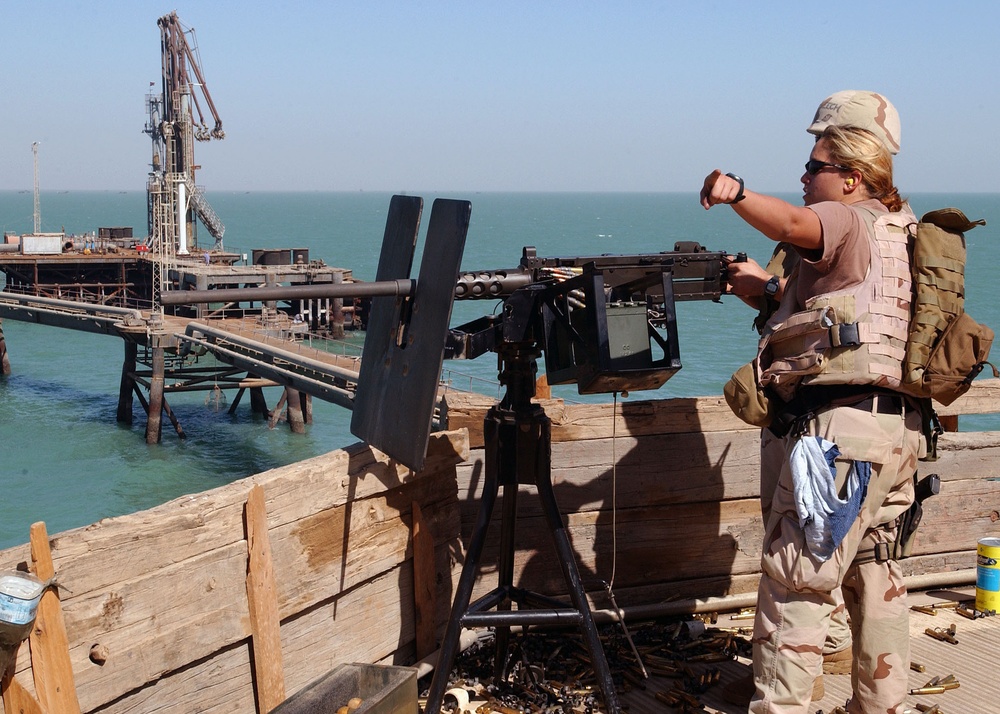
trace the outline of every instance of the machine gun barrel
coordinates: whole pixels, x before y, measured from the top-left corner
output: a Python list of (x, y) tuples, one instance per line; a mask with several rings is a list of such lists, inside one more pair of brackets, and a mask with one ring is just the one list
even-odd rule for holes
[(280, 300), (324, 298), (378, 297), (383, 296), (408, 296), (413, 293), (415, 282), (411, 278), (385, 281), (346, 283), (317, 283), (305, 285), (285, 286), (271, 286), (244, 288), (223, 288), (204, 290), (181, 290), (165, 291), (161, 294), (160, 301), (162, 305), (174, 305), (221, 302)]

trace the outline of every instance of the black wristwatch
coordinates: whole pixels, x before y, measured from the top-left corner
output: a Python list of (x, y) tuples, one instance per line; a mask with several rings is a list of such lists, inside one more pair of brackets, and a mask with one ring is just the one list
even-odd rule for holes
[(735, 180), (739, 183), (739, 190), (737, 196), (733, 200), (728, 203), (731, 205), (736, 204), (745, 198), (744, 191), (744, 180), (739, 176), (732, 173), (727, 173), (726, 176)]
[(780, 285), (780, 279), (777, 275), (773, 275), (767, 282), (764, 287), (764, 294), (769, 297), (774, 297), (778, 292)]

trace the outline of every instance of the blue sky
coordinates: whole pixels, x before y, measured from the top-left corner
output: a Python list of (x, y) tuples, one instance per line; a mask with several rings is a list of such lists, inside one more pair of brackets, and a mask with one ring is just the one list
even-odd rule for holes
[(176, 1), (171, 5), (142, 1), (0, 0), (0, 191), (32, 188), (32, 142), (38, 141), (42, 190), (143, 190), (151, 156), (143, 101), (150, 82), (160, 83), (159, 17), (175, 10), (185, 26), (195, 28), (205, 79), (227, 131), (226, 140), (197, 144), (198, 182), (208, 190), (567, 191), (696, 191), (711, 168), (737, 172), (756, 190), (795, 191), (812, 139), (804, 132), (819, 101), (838, 89), (871, 89), (886, 94), (902, 114), (902, 149), (896, 163), (897, 184), (903, 192), (1000, 191), (1000, 144), (992, 135), (1000, 109), (1000, 65), (995, 48), (1000, 29), (1000, 2), (882, 2), (859, 5), (800, 2), (380, 2)]

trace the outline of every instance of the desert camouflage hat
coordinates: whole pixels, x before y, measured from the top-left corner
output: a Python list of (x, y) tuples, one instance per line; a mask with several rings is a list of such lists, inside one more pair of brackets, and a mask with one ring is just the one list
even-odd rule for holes
[(808, 128), (808, 132), (820, 136), (827, 126), (855, 127), (870, 131), (879, 138), (892, 154), (897, 154), (900, 147), (900, 121), (898, 113), (895, 108), (883, 95), (868, 91), (846, 90), (835, 93), (823, 101), (817, 109), (813, 122)]

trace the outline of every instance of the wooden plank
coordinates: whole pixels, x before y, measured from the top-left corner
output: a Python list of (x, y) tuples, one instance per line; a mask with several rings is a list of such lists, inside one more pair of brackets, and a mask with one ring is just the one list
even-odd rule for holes
[(272, 531), (272, 542), (278, 582), (282, 585), (279, 602), (283, 618), (299, 612), (317, 602), (333, 596), (383, 572), (411, 556), (410, 506), (413, 500), (419, 500), (426, 514), (429, 528), (440, 537), (448, 533), (458, 536), (460, 518), (453, 477), (444, 474), (439, 478), (423, 478), (386, 494), (321, 512), (295, 523)]
[(944, 416), (960, 415), (985, 414), (997, 413), (1000, 409), (1000, 379), (992, 378), (988, 379), (979, 379), (973, 382), (971, 390), (947, 407), (936, 404), (935, 408), (939, 415)]
[(4, 712), (23, 714), (45, 714), (37, 701), (14, 676), (14, 669), (12, 665), (3, 675), (2, 687), (3, 693), (2, 697)]
[[(596, 438), (610, 438), (613, 434), (639, 436), (660, 433), (735, 431), (758, 431), (733, 415), (722, 396), (629, 401), (620, 402), (613, 421), (611, 417), (614, 405), (610, 402), (599, 404), (564, 404), (559, 400), (540, 400), (552, 422), (552, 440), (573, 442)], [(449, 391), (445, 396), (449, 428), (468, 428), (470, 435), (470, 445), (474, 448), (482, 447), (482, 424), (484, 411), (496, 401), (483, 395)], [(947, 408), (936, 404), (936, 411), (943, 416), (963, 414), (987, 414), (1000, 412), (1000, 379), (979, 379), (968, 393)]]
[[(459, 462), (468, 454), (464, 431), (433, 434), (425, 470), (417, 474), (367, 446), (360, 444), (240, 480), (214, 490), (186, 496), (146, 511), (104, 520), (87, 527), (60, 533), (52, 539), (53, 559), (68, 590), (66, 600), (168, 567), (188, 557), (197, 557), (210, 547), (224, 548), (242, 540), (245, 493), (256, 482), (267, 490), (269, 518), (272, 528), (298, 520), (318, 511), (377, 493)], [(16, 548), (4, 552), (3, 564), (13, 568), (24, 559), (26, 549)]]
[(101, 714), (171, 714), (177, 712), (197, 712), (201, 714), (229, 714), (233, 712), (254, 712), (255, 705), (249, 647), (235, 647), (218, 651), (212, 657), (193, 662), (174, 674), (154, 681), (147, 686), (131, 691), (99, 707)]
[(435, 615), (436, 609), (434, 599), (435, 586), (434, 539), (424, 518), (418, 501), (414, 500), (412, 504), (412, 539), (414, 583), (414, 610), (416, 645), (416, 655), (421, 660), (436, 649), (435, 626)]
[[(69, 643), (56, 588), (50, 587), (45, 590), (38, 604), (35, 625), (29, 636), (34, 682), (39, 704), (44, 711), (65, 714), (73, 714), (81, 711), (77, 695), (69, 653)], [(35, 522), (30, 528), (32, 571), (41, 581), (48, 581), (56, 575), (51, 555), (46, 527), (43, 522)]]
[[(73, 634), (73, 660), (78, 672), (79, 693), (86, 706), (95, 706), (174, 674), (178, 668), (246, 639), (251, 632), (246, 590), (246, 543), (242, 540), (223, 547), (211, 547), (214, 528), (201, 536), (205, 552), (140, 577), (123, 580), (107, 588), (76, 596), (67, 603), (67, 626)], [(431, 533), (453, 534), (449, 548), (456, 548), (459, 518), (453, 468), (436, 475), (423, 473), (401, 486), (372, 497), (340, 505), (269, 530), (280, 614), (291, 617), (383, 574), (410, 556), (409, 512), (415, 498), (425, 505)], [(108, 648), (109, 658), (100, 668), (88, 660), (90, 648), (96, 641)], [(282, 636), (287, 693), (290, 667), (283, 625)], [(130, 557), (141, 558), (148, 554), (141, 548)], [(392, 631), (382, 634), (400, 645)], [(313, 495), (305, 491), (298, 496), (305, 501)], [(226, 534), (218, 533), (218, 540), (227, 540)], [(207, 515), (202, 528), (213, 520)]]
[[(573, 444), (559, 443), (552, 446), (552, 481), (557, 502), (563, 512), (578, 512), (611, 508), (612, 501), (622, 510), (640, 506), (668, 507), (682, 503), (719, 501), (742, 498), (756, 498), (759, 491), (759, 436), (755, 433), (742, 431), (700, 435), (688, 434), (652, 436), (637, 440), (631, 437), (616, 440), (598, 439)], [(483, 451), (475, 449), (469, 461), (457, 468), (460, 494), (478, 487), (483, 467)], [(478, 506), (478, 500), (470, 498), (462, 502), (463, 532), (469, 534)], [(537, 499), (529, 498), (519, 502), (519, 515), (526, 516), (539, 514)], [(620, 459), (616, 470), (611, 463), (613, 453)]]
[(258, 711), (262, 714), (269, 712), (285, 699), (285, 691), (277, 597), (269, 538), (263, 486), (257, 484), (250, 491), (246, 504), (246, 532), (248, 560), (246, 587), (252, 636), (254, 676), (256, 686)]
[[(70, 652), (77, 675), (77, 686), (81, 704), (88, 711), (182, 670), (191, 663), (209, 657), (214, 653), (240, 642), (240, 649), (249, 652), (250, 625), (245, 582), (247, 563), (245, 542), (241, 541), (220, 549), (214, 549), (138, 579), (123, 581), (110, 588), (68, 601), (65, 611), (73, 645)], [(102, 666), (88, 660), (92, 644), (102, 644), (109, 654)], [(252, 680), (248, 679), (247, 686), (252, 691)]]

